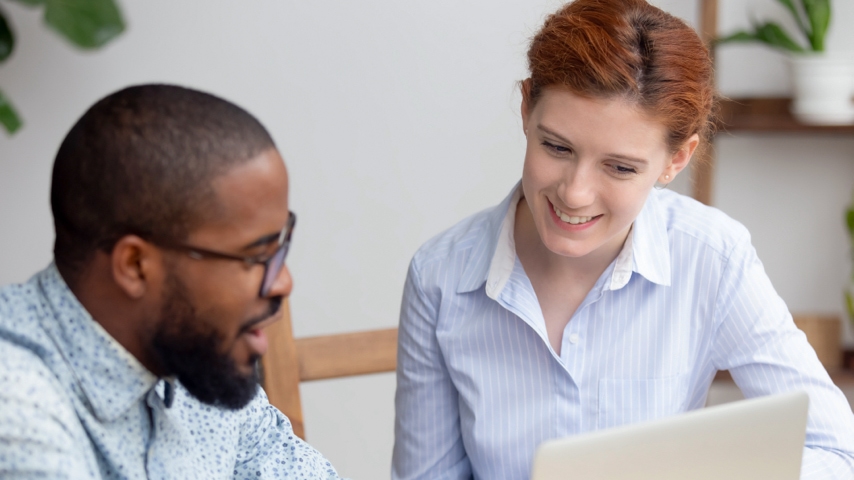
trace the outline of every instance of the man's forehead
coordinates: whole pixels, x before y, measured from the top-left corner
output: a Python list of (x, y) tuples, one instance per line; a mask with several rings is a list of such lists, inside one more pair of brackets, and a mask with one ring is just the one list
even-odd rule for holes
[(288, 174), (283, 160), (276, 150), (272, 149), (260, 154), (251, 159), (236, 165), (214, 178), (211, 182), (213, 189), (221, 201), (225, 204), (235, 203), (236, 197), (253, 202), (276, 197), (286, 199), (288, 188)]
[(214, 230), (226, 232), (231, 236), (248, 242), (269, 235), (277, 235), (286, 223), (288, 218), (288, 177), (286, 168), (280, 154), (274, 149), (270, 149), (214, 178), (211, 183), (215, 205), (211, 205), (209, 219), (197, 231)]

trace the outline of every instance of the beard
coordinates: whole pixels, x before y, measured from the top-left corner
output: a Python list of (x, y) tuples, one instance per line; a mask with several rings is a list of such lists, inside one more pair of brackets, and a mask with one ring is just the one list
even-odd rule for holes
[[(249, 359), (253, 366), (252, 374), (246, 375), (240, 372), (236, 364), (225, 348), (226, 339), (212, 327), (213, 323), (198, 314), (190, 299), (186, 286), (171, 272), (165, 282), (164, 299), (159, 322), (152, 339), (151, 350), (160, 370), (166, 375), (175, 376), (188, 393), (203, 403), (225, 409), (236, 410), (243, 408), (256, 396), (259, 384), (258, 361), (261, 356), (255, 355)], [(268, 316), (274, 315), (278, 310), (282, 300), (278, 297), (270, 300)]]

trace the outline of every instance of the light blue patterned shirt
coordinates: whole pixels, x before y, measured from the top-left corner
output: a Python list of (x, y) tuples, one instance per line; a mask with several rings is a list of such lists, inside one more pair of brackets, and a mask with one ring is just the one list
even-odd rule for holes
[(535, 449), (542, 441), (657, 418), (703, 407), (712, 380), (718, 370), (728, 370), (747, 398), (798, 389), (808, 391), (810, 402), (802, 478), (854, 478), (854, 417), (843, 393), (834, 385), (768, 279), (743, 226), (717, 210), (670, 191), (652, 191), (619, 255), (601, 276), (564, 329), (560, 356), (551, 348), (536, 294), (516, 255), (513, 237), (515, 210), (522, 191), (518, 186), (500, 205), (470, 217), (426, 243), (413, 257), (405, 286), (400, 318), (393, 473), (395, 479), (461, 479), (518, 480), (528, 478)]
[(335, 469), (315, 450), (295, 436), (287, 418), (269, 403), (262, 390), (246, 408), (232, 412), (204, 405), (189, 395), (179, 384), (156, 378), (91, 318), (66, 285), (53, 264), (24, 284), (0, 288), (0, 478), (7, 479), (126, 479), (338, 479)]

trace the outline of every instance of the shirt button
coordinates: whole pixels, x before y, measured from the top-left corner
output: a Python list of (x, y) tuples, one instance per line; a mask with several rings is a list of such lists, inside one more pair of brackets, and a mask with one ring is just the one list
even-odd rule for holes
[(579, 340), (579, 335), (577, 334), (571, 334), (569, 338), (570, 343), (573, 344), (577, 344)]

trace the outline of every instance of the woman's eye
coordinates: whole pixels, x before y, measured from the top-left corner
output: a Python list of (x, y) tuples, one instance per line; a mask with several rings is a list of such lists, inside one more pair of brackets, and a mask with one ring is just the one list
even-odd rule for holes
[(626, 176), (631, 175), (637, 173), (636, 169), (622, 165), (616, 164), (611, 166), (611, 168), (616, 175)]
[(572, 153), (572, 149), (562, 146), (556, 145), (544, 140), (541, 144), (547, 149), (557, 154), (565, 154)]

